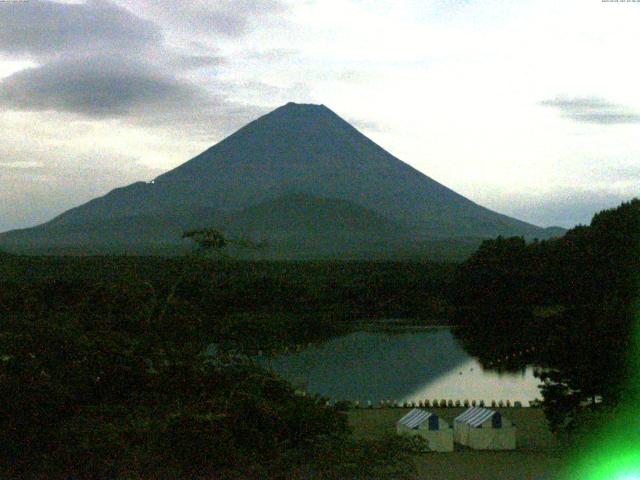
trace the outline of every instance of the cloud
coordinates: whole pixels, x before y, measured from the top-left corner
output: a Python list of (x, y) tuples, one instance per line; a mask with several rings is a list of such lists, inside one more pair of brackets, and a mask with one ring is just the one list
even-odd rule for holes
[(98, 52), (126, 50), (131, 51), (142, 50), (147, 46), (158, 45), (162, 39), (161, 31), (153, 23), (138, 17), (126, 10), (105, 0), (90, 0), (83, 4), (69, 4), (44, 1), (22, 1), (0, 2), (0, 16), (3, 20), (0, 30), (0, 51), (13, 56), (32, 56), (38, 58), (56, 57), (79, 52)]
[[(161, 169), (151, 168), (140, 161), (140, 150), (144, 150), (153, 137), (144, 135), (144, 129), (139, 129), (136, 136), (138, 144), (134, 147), (120, 143), (124, 128), (98, 122), (75, 122), (69, 115), (51, 114), (19, 113), (8, 117), (19, 117), (20, 122), (0, 118), (2, 137), (0, 143), (0, 204), (0, 232), (15, 228), (23, 228), (44, 222), (66, 210), (101, 195), (116, 187), (132, 183), (139, 180), (149, 180), (161, 173)], [(9, 138), (9, 131), (21, 131), (21, 136), (15, 139)], [(86, 141), (78, 142), (76, 138), (78, 132), (84, 132)]]
[[(35, 59), (35, 64), (0, 79), (0, 106), (12, 111), (69, 113), (94, 120), (114, 118), (155, 127), (165, 125), (171, 128), (188, 128), (191, 136), (212, 135), (228, 126), (238, 127), (238, 121), (248, 120), (255, 110), (252, 106), (230, 101), (225, 96), (224, 87), (216, 76), (216, 70), (225, 64), (225, 59), (214, 49), (192, 48), (188, 45), (168, 45), (159, 26), (128, 9), (106, 0), (91, 0), (81, 4), (56, 3), (48, 1), (0, 2), (0, 14), (4, 20), (0, 32), (0, 52), (10, 57)], [(235, 11), (228, 1), (210, 10), (217, 14), (234, 12), (239, 21), (250, 3), (241, 1)], [(207, 9), (206, 1), (183, 7), (194, 15)], [(258, 10), (277, 10), (274, 2), (262, 1)], [(207, 68), (206, 81), (198, 83), (198, 73)], [(179, 15), (182, 6), (171, 15)]]
[(206, 105), (210, 100), (205, 90), (178, 76), (182, 72), (205, 66), (219, 65), (222, 60), (216, 56), (172, 52), (164, 43), (160, 29), (154, 24), (106, 0), (90, 0), (82, 4), (65, 4), (46, 1), (0, 2), (0, 14), (3, 19), (3, 27), (0, 31), (0, 50), (10, 56), (34, 57), (38, 63), (35, 67), (20, 70), (0, 81), (0, 105), (12, 110), (69, 112), (91, 118), (139, 116), (145, 111), (147, 115), (180, 111), (199, 105)]
[[(71, 113), (92, 119), (118, 118), (140, 124), (152, 125), (165, 124), (173, 128), (188, 127), (194, 136), (239, 126), (238, 121), (250, 120), (257, 109), (248, 103), (230, 101), (228, 96), (238, 92), (217, 76), (228, 60), (214, 47), (216, 34), (221, 38), (242, 36), (267, 17), (286, 10), (285, 4), (278, 0), (227, 0), (216, 2), (200, 0), (179, 4), (166, 0), (134, 0), (123, 2), (116, 0), (89, 0), (84, 3), (61, 3), (49, 1), (0, 2), (0, 16), (4, 19), (0, 33), (0, 53), (10, 58), (34, 60), (36, 64), (0, 79), (0, 106), (14, 111), (35, 112), (49, 111)], [(167, 25), (175, 26), (188, 37), (186, 42), (166, 40)], [(198, 40), (198, 33), (204, 33), (207, 41), (203, 43)]]
[(616, 207), (621, 203), (630, 200), (635, 196), (631, 193), (627, 194), (609, 189), (566, 188), (544, 193), (530, 193), (510, 194), (509, 203), (498, 206), (498, 210), (504, 213), (540, 226), (561, 226), (567, 228), (571, 228), (578, 224), (589, 225), (594, 214), (604, 209)]
[(138, 7), (140, 13), (176, 26), (201, 33), (218, 34), (233, 38), (239, 37), (247, 33), (258, 23), (264, 21), (266, 17), (283, 13), (287, 10), (287, 6), (280, 0), (223, 0), (212, 2), (205, 0), (193, 0), (189, 2), (176, 2), (172, 0), (139, 0), (132, 2), (128, 1), (125, 6), (132, 8)]
[(16, 169), (20, 170), (27, 169), (36, 169), (42, 167), (44, 163), (33, 161), (10, 161), (8, 162), (0, 162), (0, 170), (5, 169)]
[(31, 226), (47, 221), (60, 213), (101, 195), (116, 187), (132, 183), (141, 179), (151, 179), (160, 172), (139, 166), (132, 168), (133, 160), (113, 164), (114, 157), (100, 161), (88, 162), (86, 166), (79, 168), (69, 168), (65, 166), (45, 167), (29, 170), (4, 171), (0, 167), (0, 182), (12, 187), (0, 193), (0, 232)]
[(357, 129), (362, 130), (369, 132), (374, 132), (379, 133), (385, 131), (383, 124), (380, 122), (370, 120), (363, 118), (355, 118), (349, 117), (345, 119)]
[(626, 106), (608, 101), (598, 97), (555, 97), (557, 98), (541, 101), (539, 105), (555, 108), (560, 111), (563, 117), (579, 122), (602, 124), (602, 125), (625, 124), (640, 124), (640, 113)]
[(164, 104), (169, 108), (206, 102), (206, 95), (196, 87), (186, 84), (150, 65), (126, 60), (117, 56), (102, 56), (97, 57), (65, 59), (48, 63), (42, 66), (23, 70), (4, 79), (0, 84), (0, 104), (9, 108), (25, 111), (42, 111), (51, 110), (78, 113), (91, 117), (101, 117), (118, 116), (134, 113), (142, 107), (157, 107)]
[(189, 70), (207, 67), (218, 66), (225, 64), (225, 60), (222, 56), (208, 55), (178, 55), (174, 62), (175, 67), (180, 70)]
[(35, 112), (43, 115), (47, 112), (59, 122), (80, 122), (87, 120), (97, 123), (116, 121), (123, 127), (142, 127), (168, 140), (176, 135), (207, 143), (227, 135), (266, 112), (265, 108), (249, 103), (230, 100), (233, 90), (223, 82), (215, 82), (215, 90), (211, 91), (162, 69), (162, 66), (126, 60), (119, 57), (104, 56), (55, 61), (42, 66), (23, 70), (0, 81), (0, 108), (12, 112)]
[(612, 176), (620, 178), (627, 178), (636, 179), (636, 180), (640, 179), (640, 165), (622, 165), (624, 166), (612, 167), (607, 170)]
[[(177, 110), (153, 114), (148, 118), (143, 114), (132, 122), (128, 116), (126, 121), (102, 119), (89, 121), (75, 114), (55, 112), (6, 112), (0, 115), (0, 232), (16, 228), (23, 228), (44, 222), (69, 209), (118, 187), (142, 180), (148, 181), (198, 154), (259, 114), (251, 106), (226, 102), (206, 112), (193, 112), (192, 116)], [(160, 114), (165, 121), (157, 121)]]
[(252, 50), (245, 52), (242, 56), (244, 59), (256, 61), (271, 62), (277, 62), (293, 60), (299, 61), (299, 51), (291, 48), (269, 48), (271, 49), (257, 50)]

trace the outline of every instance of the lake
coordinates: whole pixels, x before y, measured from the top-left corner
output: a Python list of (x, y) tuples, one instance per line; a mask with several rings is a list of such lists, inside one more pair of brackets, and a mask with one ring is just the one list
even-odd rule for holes
[(533, 374), (533, 368), (529, 367), (519, 373), (500, 373), (483, 369), (479, 363), (465, 352), (455, 338), (450, 328), (437, 327), (411, 331), (387, 332), (361, 331), (334, 338), (321, 344), (312, 345), (303, 351), (281, 354), (273, 357), (259, 356), (258, 362), (274, 371), (299, 388), (313, 394), (319, 394), (334, 400), (349, 400), (376, 404), (381, 400), (404, 402), (439, 399), (463, 400), (506, 401), (521, 401), (523, 406), (528, 406), (530, 401), (541, 397), (538, 386), (540, 382)]

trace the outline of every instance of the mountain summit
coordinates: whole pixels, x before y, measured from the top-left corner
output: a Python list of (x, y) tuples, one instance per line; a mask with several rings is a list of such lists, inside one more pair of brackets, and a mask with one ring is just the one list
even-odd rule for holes
[[(75, 248), (93, 251), (112, 250), (145, 250), (145, 246), (178, 244), (182, 228), (213, 226), (234, 234), (257, 235), (266, 240), (298, 245), (307, 243), (309, 256), (314, 256), (314, 244), (340, 226), (338, 238), (352, 249), (354, 242), (400, 243), (410, 241), (458, 238), (481, 238), (512, 235), (543, 238), (549, 236), (546, 230), (481, 207), (404, 163), (370, 140), (324, 105), (289, 103), (257, 119), (194, 158), (148, 183), (140, 182), (118, 189), (62, 214), (43, 225), (0, 235), (0, 244), (8, 249)], [(332, 242), (336, 255), (344, 251), (336, 239), (326, 238), (325, 242)]]

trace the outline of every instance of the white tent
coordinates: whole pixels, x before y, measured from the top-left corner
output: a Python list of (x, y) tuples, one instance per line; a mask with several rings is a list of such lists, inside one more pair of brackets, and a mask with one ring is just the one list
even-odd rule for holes
[(453, 451), (453, 431), (449, 424), (431, 412), (421, 409), (412, 409), (409, 413), (404, 416), (396, 424), (398, 434), (416, 435), (425, 439), (428, 451), (449, 452)]
[(459, 416), (454, 419), (454, 437), (456, 442), (474, 449), (483, 450), (512, 450), (516, 448), (516, 429), (513, 423), (504, 417), (501, 413), (481, 407), (474, 407), (467, 410)]

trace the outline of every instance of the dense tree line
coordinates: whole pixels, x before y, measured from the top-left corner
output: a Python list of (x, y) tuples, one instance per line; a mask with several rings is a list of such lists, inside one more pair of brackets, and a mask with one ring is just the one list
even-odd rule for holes
[(89, 308), (97, 315), (111, 315), (113, 308), (125, 312), (144, 311), (148, 315), (159, 315), (160, 300), (171, 296), (172, 302), (191, 310), (189, 315), (202, 318), (204, 332), (233, 336), (244, 326), (253, 328), (252, 343), (272, 343), (279, 338), (292, 343), (309, 341), (336, 332), (342, 322), (372, 317), (408, 317), (436, 321), (446, 320), (448, 311), (446, 295), (455, 267), (451, 265), (391, 262), (382, 263), (368, 262), (244, 262), (194, 258), (114, 257), (14, 257), (0, 264), (0, 313), (32, 314), (39, 311), (74, 311)]
[(511, 363), (511, 367), (517, 368), (525, 363), (535, 363), (545, 368), (541, 376), (547, 415), (554, 429), (573, 428), (582, 404), (593, 404), (601, 396), (604, 405), (612, 406), (637, 394), (630, 358), (637, 353), (632, 342), (637, 323), (637, 305), (640, 289), (640, 200), (635, 199), (616, 208), (600, 212), (594, 216), (589, 226), (579, 226), (569, 231), (561, 238), (527, 243), (521, 238), (499, 238), (487, 241), (458, 269), (453, 298), (460, 307), (458, 321), (469, 328), (458, 332), (464, 343), (488, 364), (498, 356), (532, 350)]
[(478, 250), (462, 265), (457, 274), (455, 301), (456, 305), (468, 305), (484, 307), (494, 305), (510, 306), (531, 305), (592, 305), (615, 304), (625, 309), (637, 295), (638, 247), (640, 200), (635, 199), (616, 208), (597, 213), (589, 226), (577, 226), (560, 238), (526, 243), (522, 237), (502, 238), (484, 241)]
[[(13, 257), (1, 264), (0, 297), (0, 467), (1, 478), (75, 478), (401, 478), (411, 472), (407, 442), (393, 437), (374, 441), (352, 439), (342, 406), (327, 406), (322, 398), (297, 395), (289, 384), (258, 367), (242, 354), (242, 346), (316, 340), (336, 333), (335, 320), (390, 308), (398, 311), (416, 309), (415, 301), (404, 300), (397, 284), (405, 273), (431, 280), (424, 285), (437, 285), (436, 277), (449, 270), (432, 267), (425, 274), (416, 265), (332, 264), (254, 264), (238, 262), (218, 262), (197, 258), (165, 259), (95, 258), (67, 259)], [(211, 342), (221, 346), (213, 356), (203, 354)], [(311, 314), (316, 307), (324, 307), (322, 315)], [(346, 317), (335, 313), (346, 307)]]

